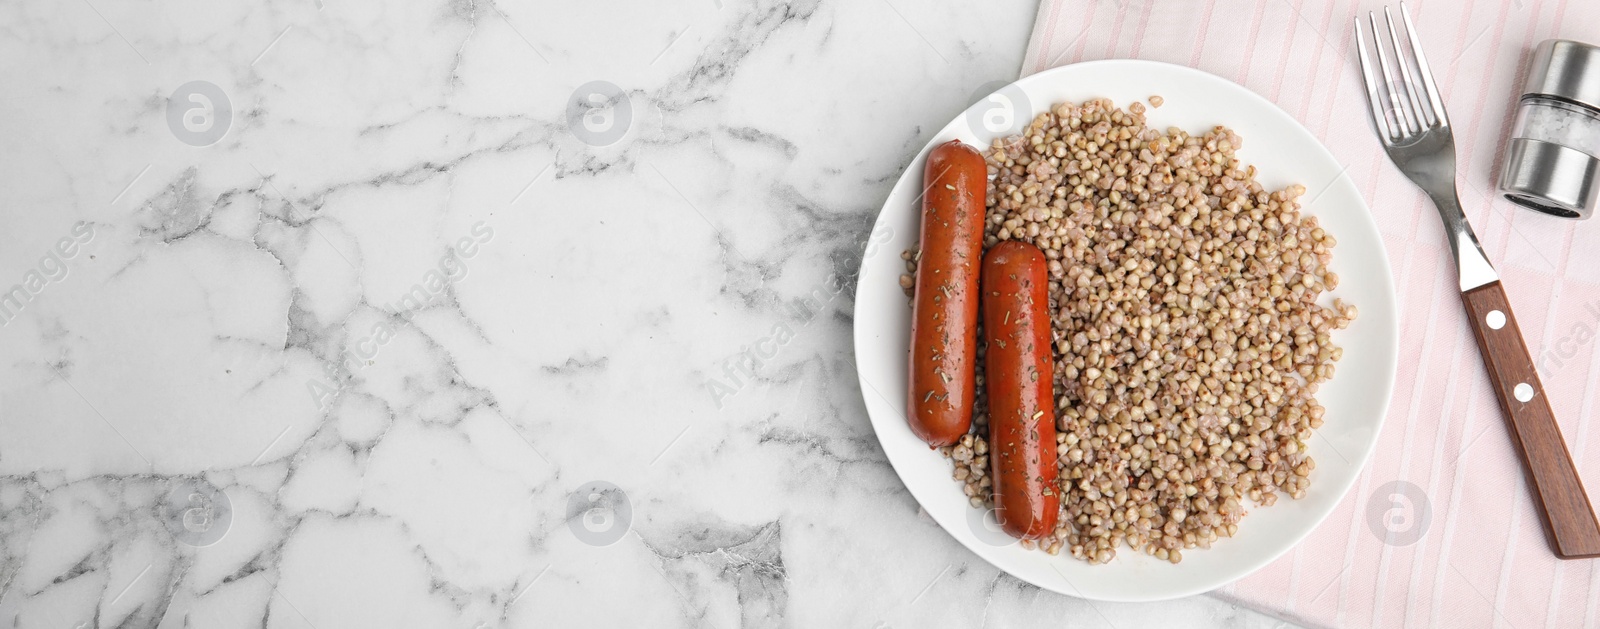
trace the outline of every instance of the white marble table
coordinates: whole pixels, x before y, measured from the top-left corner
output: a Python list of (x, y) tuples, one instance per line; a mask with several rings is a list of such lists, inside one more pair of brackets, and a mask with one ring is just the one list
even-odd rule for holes
[[(1015, 78), (1035, 6), (1020, 0), (985, 8), (927, 1), (576, 3), (277, 1), (262, 4), (71, 0), (1, 5), (0, 290), (0, 368), (0, 627), (559, 627), (1276, 626), (1276, 621), (1207, 597), (1150, 605), (1094, 604), (1041, 591), (995, 571), (921, 515), (873, 439), (851, 364), (852, 274), (880, 203), (914, 152), (985, 83)], [(590, 112), (579, 100), (615, 88), (610, 113)]]

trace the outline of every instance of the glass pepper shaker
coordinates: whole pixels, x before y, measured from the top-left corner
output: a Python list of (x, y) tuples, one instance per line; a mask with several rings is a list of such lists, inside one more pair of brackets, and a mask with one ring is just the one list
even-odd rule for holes
[(1532, 54), (1497, 187), (1508, 200), (1537, 211), (1564, 218), (1587, 219), (1600, 201), (1600, 47), (1568, 40), (1544, 40)]

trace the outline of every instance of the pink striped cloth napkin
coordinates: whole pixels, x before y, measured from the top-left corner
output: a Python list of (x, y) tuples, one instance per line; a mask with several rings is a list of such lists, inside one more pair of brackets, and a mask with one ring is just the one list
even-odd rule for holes
[[(1395, 392), (1375, 457), (1341, 506), (1295, 550), (1255, 574), (1213, 593), (1301, 625), (1350, 627), (1592, 627), (1600, 625), (1600, 560), (1557, 561), (1549, 550), (1458, 297), (1455, 274), (1434, 207), (1392, 167), (1368, 127), (1362, 85), (1354, 62), (1352, 17), (1383, 6), (1371, 0), (1042, 0), (1021, 74), (1097, 58), (1140, 58), (1187, 65), (1231, 79), (1270, 99), (1317, 135), (1343, 164), (1374, 210), (1395, 274), (1401, 318), (1401, 357)], [(1461, 193), (1469, 218), (1502, 277), (1570, 448), (1595, 502), (1600, 501), (1600, 438), (1591, 428), (1600, 416), (1600, 218), (1577, 223), (1533, 214), (1493, 195), (1496, 168), (1529, 51), (1543, 39), (1558, 37), (1600, 44), (1600, 3), (1593, 0), (1418, 0), (1408, 3), (1456, 127)], [(1400, 531), (1385, 543), (1385, 528)]]

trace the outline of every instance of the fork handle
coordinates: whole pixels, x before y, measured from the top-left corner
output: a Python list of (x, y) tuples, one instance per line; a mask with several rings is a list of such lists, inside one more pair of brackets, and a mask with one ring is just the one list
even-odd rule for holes
[(1525, 470), (1532, 492), (1555, 554), (1564, 559), (1600, 557), (1600, 526), (1565, 443), (1501, 283), (1494, 281), (1461, 294), (1493, 386)]

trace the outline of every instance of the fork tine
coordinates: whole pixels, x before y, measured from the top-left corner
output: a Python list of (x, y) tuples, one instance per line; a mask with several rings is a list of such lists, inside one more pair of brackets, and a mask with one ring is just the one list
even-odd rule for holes
[[(1395, 56), (1406, 94), (1407, 103), (1417, 123), (1418, 131), (1429, 126), (1424, 106), (1416, 93), (1417, 85), (1413, 80), (1410, 65), (1402, 49), (1401, 40), (1396, 32), (1395, 25), (1389, 7), (1385, 6), (1384, 9), (1386, 26), (1393, 44)], [(1413, 53), (1417, 49), (1413, 45)], [(1408, 42), (1410, 33), (1408, 32)]]
[[(1397, 85), (1394, 79), (1389, 60), (1385, 50), (1384, 40), (1375, 17), (1375, 13), (1369, 12), (1369, 21), (1371, 28), (1379, 66), (1387, 92), (1387, 105), (1395, 110), (1396, 124), (1401, 137), (1421, 130), (1421, 126), (1413, 125), (1410, 108), (1406, 106), (1405, 99), (1396, 95), (1396, 88), (1404, 89), (1404, 85)], [(1393, 48), (1397, 51), (1398, 42), (1390, 42), (1397, 47)]]
[(1415, 30), (1403, 0), (1400, 4), (1403, 26), (1425, 90), (1427, 100), (1436, 121), (1443, 125), (1449, 126), (1448, 119), (1443, 102), (1432, 75)]
[(1358, 59), (1368, 98), (1369, 113), (1381, 140), (1386, 143), (1397, 137), (1390, 129), (1383, 113), (1383, 109), (1369, 58), (1361, 21), (1358, 15), (1354, 20), (1354, 26)]

